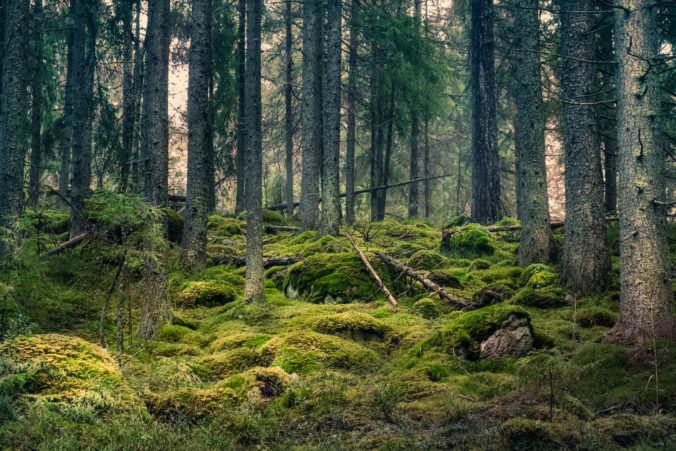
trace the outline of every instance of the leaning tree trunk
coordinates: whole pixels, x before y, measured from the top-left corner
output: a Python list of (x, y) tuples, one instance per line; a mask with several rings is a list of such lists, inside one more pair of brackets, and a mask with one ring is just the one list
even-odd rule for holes
[(187, 196), (182, 244), (182, 263), (184, 267), (192, 270), (204, 267), (207, 262), (206, 248), (207, 244), (207, 222), (209, 210), (210, 187), (213, 183), (209, 166), (209, 156), (211, 149), (209, 142), (211, 138), (210, 127), (210, 87), (212, 63), (211, 32), (212, 0), (194, 0), (192, 11), (191, 41), (189, 52), (188, 119), (188, 161)]
[(249, 302), (265, 302), (264, 279), (263, 250), (262, 186), (262, 132), (261, 117), (262, 113), (261, 96), (261, 21), (263, 0), (247, 0), (247, 44), (245, 77), (247, 142), (247, 179), (246, 202), (247, 212), (246, 249), (246, 270), (245, 299)]
[(301, 109), (302, 123), (302, 168), (300, 218), (302, 227), (307, 230), (316, 228), (318, 223), (320, 194), (319, 190), (320, 168), (322, 152), (322, 78), (321, 80), (323, 2), (319, 0), (308, 0), (303, 2), (303, 36), (302, 101)]
[(565, 158), (566, 226), (561, 272), (562, 283), (569, 289), (579, 295), (586, 295), (602, 290), (606, 285), (610, 269), (610, 262), (606, 239), (606, 225), (604, 211), (604, 197), (599, 138), (593, 104), (595, 99), (594, 66), (591, 61), (595, 59), (594, 42), (593, 0), (564, 0), (561, 5), (561, 51), (563, 58), (561, 78)]
[(235, 212), (240, 213), (246, 209), (246, 154), (247, 150), (246, 135), (246, 117), (245, 108), (246, 104), (245, 91), (246, 40), (246, 0), (238, 0), (238, 19), (237, 42), (237, 62), (235, 68), (235, 75), (237, 87), (238, 99), (237, 125), (236, 132), (237, 151), (235, 160), (236, 178), (236, 199)]
[(500, 216), (500, 173), (497, 140), (497, 123), (496, 114), (497, 104), (494, 53), (493, 0), (471, 0), (471, 31), (470, 60), (472, 95), (472, 216), (473, 221), (484, 224), (495, 222)]
[(34, 0), (32, 16), (32, 25), (33, 45), (32, 49), (33, 55), (32, 59), (33, 63), (31, 79), (31, 146), (29, 188), (29, 194), (28, 201), (29, 205), (36, 206), (39, 198), (41, 177), (42, 173), (41, 167), (42, 163), (42, 105), (43, 101), (42, 92), (42, 79), (43, 75), (42, 71), (43, 43), (42, 31), (43, 23), (43, 7), (42, 0)]
[(149, 2), (147, 35), (145, 48), (146, 52), (146, 68), (144, 98), (144, 128), (145, 196), (150, 204), (156, 206), (165, 206), (167, 202), (168, 190), (168, 83), (170, 31), (169, 27), (170, 11), (170, 0), (155, 0)]
[(350, 30), (349, 34), (348, 65), (347, 107), (347, 133), (346, 142), (345, 175), (346, 198), (345, 207), (346, 214), (345, 218), (348, 225), (354, 224), (355, 220), (355, 215), (354, 211), (355, 197), (354, 193), (355, 187), (355, 158), (356, 136), (356, 118), (357, 96), (357, 67), (358, 33), (355, 23), (359, 5), (359, 0), (351, 0)]
[(2, 93), (0, 111), (0, 269), (9, 265), (11, 259), (10, 230), (14, 216), (19, 214), (23, 198), (23, 167), (26, 145), (24, 122), (27, 109), (27, 86), (25, 82), (27, 54), (26, 24), (29, 14), (28, 0), (18, 0), (5, 3), (5, 29), (2, 75)]
[(658, 34), (655, 3), (648, 0), (620, 0), (615, 16), (618, 64), (618, 140), (620, 168), (620, 270), (621, 289), (619, 321), (607, 337), (610, 341), (637, 344), (658, 339), (676, 339), (676, 324), (673, 317), (671, 274), (666, 228), (666, 211), (664, 175), (664, 155), (659, 142), (659, 97), (659, 71), (653, 66), (658, 59)]
[(321, 233), (337, 236), (339, 231), (341, 211), (339, 177), (340, 135), (341, 81), (341, 71), (342, 31), (341, 27), (342, 9), (342, 0), (328, 0), (327, 43), (326, 79), (323, 88), (323, 155), (322, 194)]
[(93, 80), (96, 61), (95, 48), (95, 30), (87, 26), (92, 9), (96, 7), (86, 0), (73, 0), (71, 6), (74, 23), (73, 42), (73, 100), (71, 146), (72, 162), (71, 195), (70, 201), (71, 211), (70, 234), (71, 238), (83, 233), (85, 227), (84, 218), (84, 200), (89, 196), (91, 183), (91, 171), (92, 157), (90, 141), (93, 105)]
[(293, 148), (294, 130), (293, 95), (293, 32), (292, 27), (293, 23), (292, 0), (285, 0), (285, 52), (284, 56), (285, 60), (285, 85), (284, 89), (285, 105), (285, 158), (287, 217), (293, 216), (294, 192)]
[(551, 232), (549, 225), (549, 212), (546, 177), (544, 127), (545, 129), (545, 113), (542, 99), (541, 76), (539, 54), (539, 21), (538, 0), (525, 0), (514, 7), (514, 42), (515, 54), (514, 63), (516, 114), (514, 123), (517, 166), (517, 178), (518, 216), (522, 224), (518, 257), (520, 265), (525, 266), (535, 263), (548, 263), (550, 254)]

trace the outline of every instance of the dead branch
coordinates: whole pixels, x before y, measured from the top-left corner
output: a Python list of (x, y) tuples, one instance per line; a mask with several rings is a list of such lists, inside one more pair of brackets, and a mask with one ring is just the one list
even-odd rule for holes
[(81, 234), (74, 237), (50, 250), (46, 255), (50, 256), (59, 254), (68, 249), (75, 247), (92, 236), (89, 232), (85, 232)]
[(374, 269), (365, 255), (359, 248), (349, 233), (345, 233), (346, 236), (354, 249), (358, 254), (372, 277), (376, 282), (378, 286), (386, 295), (389, 301), (396, 310), (398, 308), (398, 304), (396, 300), (388, 289), (385, 285), (382, 280)]
[(375, 252), (385, 263), (419, 282), (434, 295), (438, 295), (439, 297), (448, 301), (463, 309), (473, 308), (471, 300), (448, 292), (430, 280), (426, 278), (413, 269), (407, 266), (390, 256), (381, 252)]
[[(233, 255), (226, 255), (222, 256), (213, 257), (212, 261), (214, 265), (233, 265), (239, 267), (246, 266), (246, 257)], [(300, 261), (300, 259), (296, 257), (267, 257), (263, 259), (263, 265), (265, 269), (275, 266), (289, 266)]]

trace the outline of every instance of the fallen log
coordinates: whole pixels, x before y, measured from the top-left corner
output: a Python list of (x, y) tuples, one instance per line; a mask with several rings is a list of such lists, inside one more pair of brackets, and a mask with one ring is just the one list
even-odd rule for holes
[(45, 254), (48, 256), (56, 255), (68, 249), (75, 247), (90, 237), (92, 235), (88, 232), (83, 232), (85, 233), (80, 234), (57, 246)]
[[(213, 258), (212, 261), (214, 265), (233, 265), (239, 267), (246, 266), (246, 257), (233, 255), (227, 255), (223, 256), (218, 256)], [(265, 269), (275, 266), (289, 266), (300, 261), (300, 259), (296, 257), (267, 257), (263, 259), (263, 265)]]
[(302, 230), (298, 227), (290, 226), (284, 226), (266, 225), (265, 227), (265, 231), (266, 233), (275, 234), (279, 232), (289, 232), (296, 233), (301, 231)]
[(381, 252), (376, 252), (377, 255), (388, 265), (405, 274), (419, 282), (429, 290), (433, 292), (432, 295), (437, 295), (441, 298), (463, 309), (468, 309), (474, 307), (471, 300), (458, 295), (452, 294), (446, 291), (441, 287), (423, 276), (416, 271), (390, 256)]
[(352, 246), (359, 256), (369, 272), (371, 276), (377, 284), (380, 289), (384, 292), (389, 301), (396, 310), (398, 306), (397, 301), (385, 285), (382, 280), (374, 269), (365, 255), (359, 248), (349, 233), (345, 233)]
[[(516, 231), (521, 230), (522, 226), (521, 224), (511, 224), (513, 225), (497, 226), (491, 226), (485, 228), (490, 232), (503, 232)], [(556, 229), (564, 227), (565, 225), (564, 221), (551, 221), (550, 224), (551, 229)]]
[[(434, 180), (451, 176), (451, 174), (442, 175), (429, 177), (416, 179), (403, 182), (358, 190), (354, 191), (353, 195), (358, 195), (375, 192), (387, 189), (399, 187), (422, 182)], [(287, 208), (287, 204), (278, 204), (276, 205), (268, 206), (264, 208), (273, 211), (285, 210)], [(347, 197), (347, 191), (339, 194), (340, 198)], [(300, 202), (294, 202), (293, 206), (296, 207), (300, 206)]]

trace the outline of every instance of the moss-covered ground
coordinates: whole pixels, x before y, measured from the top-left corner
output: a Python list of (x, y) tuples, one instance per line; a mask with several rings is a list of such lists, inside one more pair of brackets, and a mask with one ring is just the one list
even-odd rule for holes
[[(173, 315), (150, 343), (126, 332), (124, 351), (115, 348), (117, 293), (113, 296), (104, 326), (110, 349), (97, 346), (101, 309), (121, 251), (108, 241), (92, 242), (54, 257), (37, 256), (36, 227), (27, 220), (18, 269), (0, 278), (0, 320), (4, 341), (0, 342), (0, 449), (506, 449), (676, 449), (676, 344), (666, 343), (634, 350), (602, 343), (602, 338), (618, 318), (617, 255), (611, 289), (594, 297), (575, 299), (558, 286), (558, 266), (517, 267), (515, 234), (490, 234), (476, 225), (460, 226), (442, 247), (442, 231), (423, 223), (386, 221), (350, 231), (401, 305), (395, 312), (369, 277), (346, 238), (318, 237), (313, 232), (265, 234), (265, 256), (301, 258), (294, 266), (270, 268), (266, 274), (267, 303), (263, 306), (242, 303), (244, 268), (216, 265), (191, 275), (178, 269), (178, 245), (172, 244), (167, 259)], [(534, 338), (534, 349), (523, 357), (486, 360), (468, 357), (458, 349), (476, 345), (493, 333), (508, 317), (526, 320)], [(373, 252), (384, 251), (435, 280), (449, 292), (485, 303), (486, 307), (462, 313), (402, 275), (388, 269)], [(209, 256), (244, 254), (244, 219), (214, 215), (209, 220)], [(144, 293), (139, 269), (131, 254), (127, 327), (135, 330)], [(63, 239), (63, 215), (50, 211), (41, 227), (44, 248)], [(269, 223), (285, 224), (284, 218), (267, 214)]]

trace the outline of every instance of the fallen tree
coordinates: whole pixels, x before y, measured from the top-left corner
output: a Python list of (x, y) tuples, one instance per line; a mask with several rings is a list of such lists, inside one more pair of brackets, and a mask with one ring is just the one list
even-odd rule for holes
[[(225, 255), (223, 256), (217, 256), (212, 259), (213, 265), (233, 265), (239, 267), (246, 266), (246, 257), (233, 255)], [(275, 266), (289, 266), (300, 261), (300, 259), (296, 257), (265, 257), (263, 260), (263, 265), (265, 269)]]
[(68, 249), (74, 248), (92, 236), (89, 232), (84, 232), (55, 247), (46, 254), (48, 256), (56, 255), (61, 253)]
[(419, 282), (427, 289), (432, 291), (432, 295), (437, 295), (441, 298), (463, 309), (475, 308), (474, 307), (471, 300), (458, 295), (452, 294), (448, 292), (441, 287), (425, 277), (416, 271), (390, 256), (381, 252), (376, 252), (376, 254), (388, 265), (403, 273)]
[(357, 253), (366, 267), (372, 277), (378, 286), (385, 294), (389, 301), (396, 310), (398, 308), (398, 304), (396, 300), (389, 290), (385, 285), (380, 277), (370, 263), (368, 259), (365, 255), (359, 248), (349, 233), (345, 233), (353, 248)]

